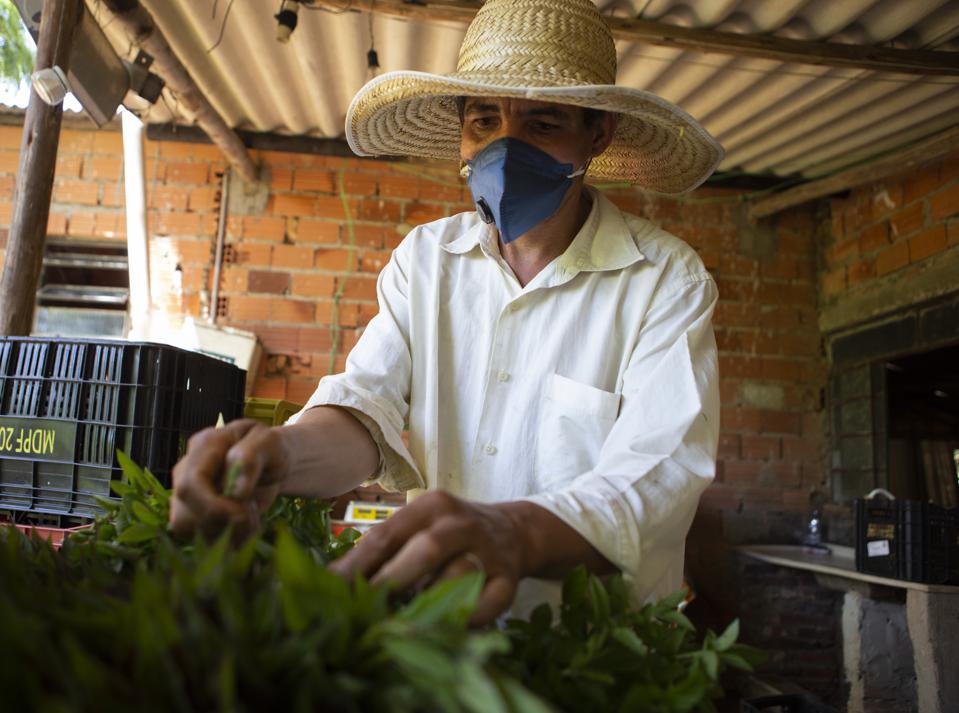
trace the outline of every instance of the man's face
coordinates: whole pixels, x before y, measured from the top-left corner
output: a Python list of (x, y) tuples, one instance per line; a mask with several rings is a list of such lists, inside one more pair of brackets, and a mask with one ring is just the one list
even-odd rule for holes
[(582, 168), (589, 159), (605, 150), (611, 139), (615, 123), (614, 116), (604, 116), (589, 125), (585, 122), (583, 108), (560, 104), (528, 100), (492, 97), (468, 97), (465, 102), (461, 135), (461, 156), (463, 160), (472, 159), (488, 144), (495, 140), (506, 137), (516, 138), (533, 145), (550, 155), (559, 162), (572, 164), (575, 170)]

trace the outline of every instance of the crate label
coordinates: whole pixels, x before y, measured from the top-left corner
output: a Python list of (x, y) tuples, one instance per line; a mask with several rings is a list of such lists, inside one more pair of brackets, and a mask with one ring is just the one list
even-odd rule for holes
[(895, 524), (889, 524), (869, 523), (867, 526), (866, 537), (869, 539), (895, 539)]
[(889, 540), (879, 540), (877, 541), (872, 541), (867, 543), (867, 552), (869, 557), (886, 556), (890, 554)]
[(33, 458), (40, 460), (63, 461), (73, 461), (74, 455), (77, 426), (76, 422), (45, 419), (29, 419), (9, 417), (0, 417), (0, 457), (9, 456)]

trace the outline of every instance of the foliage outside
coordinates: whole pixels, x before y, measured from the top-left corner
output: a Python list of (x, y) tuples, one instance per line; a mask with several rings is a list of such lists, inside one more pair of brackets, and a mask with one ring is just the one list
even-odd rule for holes
[(26, 33), (21, 21), (18, 11), (11, 0), (0, 0), (0, 79), (17, 85), (29, 76), (32, 71), (34, 60), (34, 53), (26, 38)]
[(623, 581), (615, 576), (605, 583), (580, 568), (566, 580), (558, 618), (544, 604), (526, 621), (511, 620), (504, 629), (471, 630), (467, 623), (483, 584), (479, 573), (440, 583), (405, 601), (397, 601), (387, 589), (357, 578), (352, 584), (327, 570), (325, 564), (351, 547), (357, 533), (331, 536), (327, 504), (282, 499), (271, 510), (259, 534), (235, 546), (228, 531), (214, 542), (174, 540), (167, 527), (170, 492), (120, 453), (125, 479), (112, 485), (120, 500), (103, 500), (108, 513), (86, 532), (69, 537), (61, 551), (8, 527), (0, 532), (0, 683), (5, 699), (31, 710), (250, 711), (264, 710), (531, 713), (566, 710), (686, 712), (715, 710), (711, 699), (720, 695), (719, 679), (727, 668), (748, 670), (762, 658), (755, 650), (737, 643), (738, 623), (697, 643), (692, 624), (677, 608), (684, 591), (636, 611), (629, 608)]

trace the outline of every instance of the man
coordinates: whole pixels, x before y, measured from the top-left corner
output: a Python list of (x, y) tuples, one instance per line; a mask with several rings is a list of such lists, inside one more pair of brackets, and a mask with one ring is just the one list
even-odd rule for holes
[[(449, 76), (399, 71), (376, 78), (358, 93), (347, 116), (347, 138), (359, 154), (400, 154), (461, 159), (478, 210), (415, 228), (397, 249), (378, 279), (379, 311), (348, 358), (346, 373), (324, 378), (308, 404), (285, 428), (269, 429), (244, 420), (197, 435), (174, 473), (173, 524), (180, 531), (217, 530), (229, 522), (250, 523), (278, 493), (323, 497), (338, 495), (371, 478), (397, 491), (428, 491), (365, 536), (334, 568), (409, 587), (479, 568), (487, 577), (474, 621), (487, 623), (507, 609), (522, 616), (540, 601), (557, 601), (558, 580), (580, 563), (597, 573), (623, 572), (637, 602), (675, 590), (682, 580), (684, 541), (701, 493), (714, 476), (718, 425), (717, 360), (711, 321), (717, 287), (689, 246), (641, 219), (625, 215), (583, 182), (584, 176), (633, 181), (653, 190), (682, 193), (704, 181), (721, 159), (722, 150), (696, 122), (666, 101), (643, 92), (614, 86), (616, 58), (610, 32), (590, 0), (490, 0), (480, 9), (464, 40), (457, 72)], [(243, 468), (234, 493), (218, 493), (225, 473), (236, 462)], [(408, 423), (409, 448), (400, 437)]]

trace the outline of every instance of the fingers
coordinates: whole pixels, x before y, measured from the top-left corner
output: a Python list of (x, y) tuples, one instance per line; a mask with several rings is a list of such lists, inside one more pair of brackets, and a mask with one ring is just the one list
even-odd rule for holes
[(454, 511), (457, 505), (456, 499), (444, 493), (435, 492), (423, 496), (401, 509), (386, 521), (370, 529), (346, 555), (331, 564), (330, 568), (337, 573), (351, 579), (358, 573), (370, 578), (386, 563), (390, 560), (417, 534), (428, 529), (434, 520)]
[(482, 592), (470, 621), (470, 626), (483, 626), (494, 622), (496, 617), (508, 609), (512, 603), (517, 587), (517, 580), (507, 577), (501, 576), (492, 578), (488, 581)]
[(371, 579), (372, 583), (389, 582), (401, 589), (409, 588), (423, 579), (441, 571), (448, 566), (451, 560), (464, 552), (470, 543), (469, 530), (453, 517), (448, 516), (438, 520), (427, 529), (419, 532), (409, 539), (394, 556), (379, 568)]
[[(243, 420), (233, 422), (219, 429), (206, 429), (195, 434), (189, 441), (186, 455), (177, 463), (173, 470), (174, 494), (170, 516), (174, 532), (188, 536), (198, 529), (209, 535), (214, 535), (231, 523), (243, 524), (249, 521), (250, 516), (247, 504), (226, 496), (221, 492), (228, 452), (247, 435), (265, 427), (254, 421)], [(244, 478), (255, 483), (258, 473), (244, 466)], [(251, 488), (248, 483), (244, 487)]]

